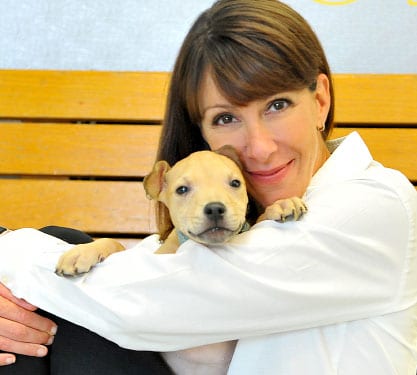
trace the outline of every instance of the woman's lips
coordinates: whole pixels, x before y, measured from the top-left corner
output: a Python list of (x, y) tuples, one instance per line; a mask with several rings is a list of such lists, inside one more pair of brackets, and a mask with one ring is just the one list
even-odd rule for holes
[(272, 169), (266, 170), (246, 171), (251, 179), (259, 183), (265, 183), (278, 182), (284, 179), (288, 172), (294, 161), (293, 159), (287, 163), (278, 167)]

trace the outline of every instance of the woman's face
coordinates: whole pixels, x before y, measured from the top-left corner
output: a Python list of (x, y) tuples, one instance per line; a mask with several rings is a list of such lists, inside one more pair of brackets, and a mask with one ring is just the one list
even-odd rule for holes
[(313, 175), (328, 158), (329, 154), (319, 130), (324, 124), (330, 106), (329, 82), (327, 76), (320, 74), (317, 78), (317, 87), (315, 91), (306, 89), (279, 93), (266, 99), (254, 101), (245, 106), (237, 106), (230, 103), (217, 88), (210, 75), (206, 74), (201, 90), (199, 102), (202, 117), (201, 126), (202, 135), (213, 151), (224, 145), (232, 145), (237, 151), (243, 166), (249, 192), (262, 206), (266, 207), (279, 199), (303, 195)]

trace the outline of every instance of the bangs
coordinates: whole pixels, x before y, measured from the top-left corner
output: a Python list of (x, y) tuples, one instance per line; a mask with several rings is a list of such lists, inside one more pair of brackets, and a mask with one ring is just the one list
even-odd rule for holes
[(245, 105), (252, 101), (262, 99), (281, 92), (296, 90), (308, 86), (315, 77), (311, 79), (309, 73), (304, 70), (298, 70), (296, 66), (292, 65), (285, 51), (278, 47), (270, 45), (266, 42), (260, 48), (259, 41), (255, 42), (247, 38), (240, 43), (233, 41), (222, 46), (217, 45), (217, 51), (211, 50), (213, 56), (210, 56), (212, 77), (218, 88), (225, 98), (233, 104), (238, 105)]
[(238, 106), (244, 106), (253, 101), (263, 99), (282, 92), (302, 89), (312, 85), (318, 74), (317, 70), (307, 64), (307, 67), (293, 65), (286, 51), (266, 42), (260, 45), (259, 40), (255, 41), (243, 37), (241, 41), (235, 40), (226, 40), (221, 43), (217, 41), (210, 43), (205, 51), (204, 65), (203, 69), (200, 73), (198, 79), (188, 81), (195, 83), (188, 90), (187, 106), (193, 122), (198, 125), (201, 121), (201, 112), (198, 104), (201, 93), (204, 74), (210, 74), (220, 93), (231, 103)]

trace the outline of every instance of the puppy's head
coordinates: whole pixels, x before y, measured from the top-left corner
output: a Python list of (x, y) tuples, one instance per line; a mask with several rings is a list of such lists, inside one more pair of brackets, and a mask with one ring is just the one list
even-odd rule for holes
[(157, 162), (152, 171), (145, 179), (144, 184), (145, 190), (149, 197), (163, 203), (168, 208), (172, 224), (185, 235), (200, 243), (209, 244), (221, 243), (226, 241), (241, 230), (246, 220), (246, 213), (248, 201), (245, 182), (240, 169), (236, 163), (227, 156), (209, 151), (199, 151), (188, 156), (171, 167), (164, 161)]

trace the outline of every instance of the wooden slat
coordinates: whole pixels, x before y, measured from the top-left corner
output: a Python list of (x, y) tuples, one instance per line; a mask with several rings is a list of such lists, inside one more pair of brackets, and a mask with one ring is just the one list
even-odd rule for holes
[[(160, 126), (120, 125), (77, 125), (47, 124), (43, 125), (35, 124), (1, 124), (0, 129), (0, 137), (2, 144), (0, 151), (0, 174), (27, 174), (97, 176), (144, 176), (149, 172), (153, 163), (160, 130)], [(415, 157), (417, 145), (417, 128), (357, 128), (369, 146), (375, 158), (388, 166), (401, 170), (413, 181), (417, 180), (417, 162)], [(349, 128), (336, 128), (332, 137), (344, 136), (355, 129)]]
[(154, 160), (161, 126), (155, 125), (92, 125), (58, 124), (0, 124), (0, 174), (20, 174), (98, 176), (144, 176), (150, 171)]
[(335, 117), (337, 123), (378, 124), (404, 124), (402, 125), (412, 124), (417, 125), (417, 75), (346, 75), (340, 74), (334, 76), (334, 80), (336, 101), (336, 110)]
[[(375, 160), (379, 161), (387, 167), (398, 169), (403, 173), (411, 180), (417, 182), (417, 129), (413, 128), (398, 129), (374, 128), (358, 128), (357, 130), (368, 146)], [(355, 130), (350, 128), (335, 128), (332, 134), (331, 138), (336, 138), (346, 135)]]
[[(165, 99), (170, 77), (169, 72), (113, 72), (67, 71), (9, 70), (0, 70), (0, 118), (34, 118), (53, 119), (60, 118), (85, 120), (146, 121), (161, 121), (164, 113)], [(336, 119), (337, 123), (392, 124), (417, 124), (417, 75), (384, 75), (360, 74), (356, 75), (336, 74), (334, 78), (336, 94)]]
[(156, 231), (150, 221), (153, 217), (151, 201), (147, 200), (141, 183), (137, 182), (91, 181), (78, 181), (7, 179), (0, 182), (0, 194), (2, 198), (0, 214), (0, 225), (13, 229), (24, 227), (40, 227), (53, 224), (76, 228), (92, 233), (151, 233)]
[(86, 119), (124, 121), (160, 121), (165, 105), (166, 92), (169, 81), (169, 74), (157, 72), (109, 72), (87, 71), (56, 71), (34, 70), (0, 70), (0, 118), (11, 118), (76, 119), (81, 120)]

